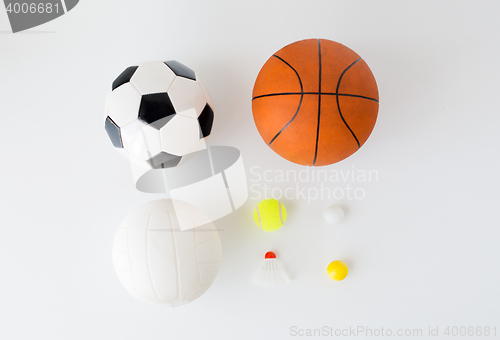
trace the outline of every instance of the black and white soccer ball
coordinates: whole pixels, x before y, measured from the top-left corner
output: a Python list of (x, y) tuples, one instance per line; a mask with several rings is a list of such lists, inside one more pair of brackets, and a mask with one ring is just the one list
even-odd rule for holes
[(116, 78), (112, 85), (112, 90), (108, 97), (105, 112), (105, 128), (112, 143), (121, 153), (132, 161), (147, 165), (154, 169), (176, 167), (181, 161), (183, 156), (206, 148), (205, 142), (211, 133), (214, 119), (213, 106), (208, 92), (193, 70), (176, 61), (146, 63), (129, 67)]

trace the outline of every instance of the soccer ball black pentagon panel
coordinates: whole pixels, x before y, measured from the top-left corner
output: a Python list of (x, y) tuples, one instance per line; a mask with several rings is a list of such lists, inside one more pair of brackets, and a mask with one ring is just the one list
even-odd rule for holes
[(184, 155), (204, 149), (206, 138), (210, 136), (214, 119), (213, 106), (207, 90), (194, 71), (177, 61), (147, 63), (127, 68), (113, 81), (105, 113), (105, 129), (113, 145), (118, 149), (122, 149), (131, 160), (155, 168), (165, 168), (177, 166)]

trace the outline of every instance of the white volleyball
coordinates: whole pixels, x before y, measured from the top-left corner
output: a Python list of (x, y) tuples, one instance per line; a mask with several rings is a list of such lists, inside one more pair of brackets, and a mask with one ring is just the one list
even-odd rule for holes
[[(182, 305), (190, 302), (201, 296), (212, 284), (219, 270), (222, 255), (220, 237), (213, 223), (209, 221), (204, 213), (188, 203), (176, 200), (164, 199), (149, 202), (139, 207), (125, 218), (116, 233), (113, 248), (113, 262), (117, 276), (127, 291), (139, 300), (152, 303), (158, 303), (173, 307)], [(178, 224), (190, 224), (196, 227), (181, 231)]]

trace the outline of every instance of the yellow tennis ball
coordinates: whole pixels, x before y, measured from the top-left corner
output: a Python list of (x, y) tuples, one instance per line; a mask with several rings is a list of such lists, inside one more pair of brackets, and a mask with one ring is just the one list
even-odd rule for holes
[(339, 281), (344, 280), (348, 273), (348, 268), (346, 264), (342, 261), (338, 260), (335, 260), (329, 264), (327, 268), (327, 272), (330, 278), (336, 281)]
[(254, 221), (262, 230), (267, 231), (273, 231), (277, 230), (281, 228), (285, 222), (287, 217), (287, 213), (284, 205), (275, 199), (265, 199), (258, 203), (257, 207), (254, 210)]

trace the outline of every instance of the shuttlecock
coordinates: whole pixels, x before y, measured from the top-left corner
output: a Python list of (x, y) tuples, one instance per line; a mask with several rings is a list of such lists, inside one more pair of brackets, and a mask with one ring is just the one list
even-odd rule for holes
[(284, 271), (281, 265), (277, 259), (274, 252), (267, 252), (265, 255), (265, 261), (263, 265), (257, 273), (254, 279), (254, 283), (259, 286), (272, 287), (279, 286), (284, 284), (290, 282), (290, 280)]

